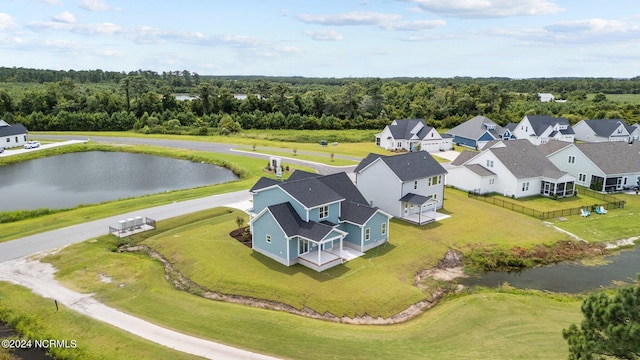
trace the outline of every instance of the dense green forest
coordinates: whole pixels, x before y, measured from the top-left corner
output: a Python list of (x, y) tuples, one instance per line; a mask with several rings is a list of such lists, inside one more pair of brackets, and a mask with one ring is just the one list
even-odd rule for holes
[[(518, 122), (526, 114), (562, 116), (574, 123), (582, 119), (623, 118), (630, 124), (640, 121), (640, 77), (628, 79), (600, 78), (538, 78), (526, 79), (457, 77), (453, 78), (324, 78), (241, 76), (205, 76), (185, 70), (158, 73), (153, 71), (109, 72), (100, 70), (64, 71), (0, 67), (0, 117), (11, 123), (22, 123), (31, 130), (68, 131), (135, 130), (143, 133), (226, 134), (248, 129), (380, 129), (394, 119), (409, 118), (425, 118), (430, 125), (441, 129), (450, 128), (477, 115), (484, 115), (499, 123)], [(540, 92), (551, 93), (567, 102), (541, 103), (536, 95)], [(639, 101), (613, 101), (609, 98), (619, 94), (638, 94)], [(190, 94), (191, 100), (178, 100), (174, 94)]]

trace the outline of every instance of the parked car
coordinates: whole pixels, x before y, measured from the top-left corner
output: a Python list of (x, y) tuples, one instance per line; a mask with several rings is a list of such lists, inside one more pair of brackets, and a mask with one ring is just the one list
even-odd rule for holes
[(24, 148), (27, 149), (37, 148), (40, 147), (40, 143), (37, 141), (28, 141), (28, 142), (24, 144)]
[(4, 147), (0, 147), (0, 154), (4, 152), (5, 148), (4, 150)]

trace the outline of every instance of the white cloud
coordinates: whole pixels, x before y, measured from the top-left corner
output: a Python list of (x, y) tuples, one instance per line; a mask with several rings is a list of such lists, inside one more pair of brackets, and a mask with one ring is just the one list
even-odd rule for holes
[(381, 25), (393, 21), (399, 20), (401, 15), (367, 12), (352, 12), (347, 13), (328, 15), (320, 15), (302, 14), (297, 17), (301, 20), (306, 23), (337, 26), (360, 25)]
[(67, 11), (65, 11), (53, 17), (52, 20), (56, 22), (67, 23), (71, 24), (76, 22), (74, 15)]
[(82, 0), (80, 7), (86, 10), (93, 11), (105, 11), (110, 10), (110, 6), (103, 0)]
[(404, 0), (415, 4), (423, 11), (434, 13), (444, 16), (458, 18), (495, 18), (519, 16), (529, 16), (547, 14), (555, 14), (565, 10), (552, 0), (449, 0), (445, 1), (439, 0)]
[(343, 41), (343, 36), (334, 30), (330, 29), (328, 30), (322, 30), (308, 31), (303, 33), (314, 40), (321, 41)]
[(417, 20), (415, 21), (404, 21), (392, 22), (387, 24), (383, 24), (381, 27), (386, 30), (405, 31), (414, 31), (429, 30), (444, 26), (448, 23), (442, 20)]
[(0, 31), (7, 31), (16, 29), (17, 27), (13, 20), (13, 18), (8, 14), (4, 13), (0, 13)]
[(590, 33), (588, 32), (597, 33), (616, 33), (637, 32), (640, 28), (636, 23), (630, 23), (618, 20), (608, 20), (595, 18), (593, 19), (589, 19), (569, 21), (561, 22), (549, 25), (545, 27), (546, 30), (557, 33)]

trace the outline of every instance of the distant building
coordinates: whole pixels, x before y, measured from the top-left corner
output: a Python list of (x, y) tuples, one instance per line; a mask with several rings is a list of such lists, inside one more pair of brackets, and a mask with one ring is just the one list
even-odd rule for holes
[(628, 142), (638, 140), (638, 136), (640, 136), (640, 132), (637, 127), (627, 125), (623, 119), (595, 119), (593, 120), (582, 120), (573, 126), (576, 140), (587, 142), (608, 142), (619, 141)]
[(549, 93), (538, 93), (538, 96), (541, 102), (554, 102), (555, 100), (555, 98), (553, 94)]
[(441, 136), (435, 128), (427, 125), (423, 119), (403, 119), (399, 120), (394, 120), (391, 124), (386, 126), (381, 133), (376, 134), (376, 145), (388, 150), (395, 150), (416, 151), (421, 150), (431, 152), (435, 152), (443, 150), (450, 150), (452, 147), (452, 137), (448, 135)]
[(570, 143), (574, 141), (575, 133), (568, 119), (561, 117), (557, 118), (546, 115), (525, 115), (513, 131), (513, 133), (517, 139), (526, 139), (535, 145), (543, 144), (553, 139)]
[(482, 149), (488, 142), (496, 140), (514, 140), (516, 136), (512, 134), (517, 124), (513, 123), (509, 123), (506, 127), (502, 127), (487, 117), (481, 116), (476, 116), (471, 119), (449, 130), (446, 134), (453, 136), (453, 143), (455, 144), (477, 149)]
[(21, 124), (17, 124), (11, 125), (4, 121), (5, 120), (0, 120), (0, 147), (7, 148), (16, 147), (20, 147), (24, 145), (27, 140), (27, 136), (28, 130)]

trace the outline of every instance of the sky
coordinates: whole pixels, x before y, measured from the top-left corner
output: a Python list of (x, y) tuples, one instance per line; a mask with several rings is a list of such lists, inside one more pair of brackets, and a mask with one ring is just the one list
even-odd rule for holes
[(104, 0), (0, 0), (0, 66), (63, 70), (90, 70), (121, 71), (150, 70), (158, 72), (187, 70), (203, 75), (245, 75), (331, 77), (452, 77), (456, 76), (528, 78), (537, 77), (604, 77), (627, 78), (640, 76), (640, 0), (253, 0), (171, 0), (138, 1)]

